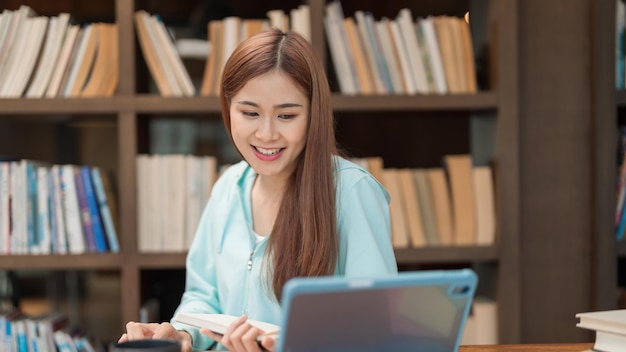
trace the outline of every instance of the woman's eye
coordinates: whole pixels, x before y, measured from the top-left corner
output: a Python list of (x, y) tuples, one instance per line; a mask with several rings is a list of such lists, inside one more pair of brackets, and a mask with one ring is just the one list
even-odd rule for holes
[(259, 115), (255, 112), (247, 111), (243, 111), (243, 115), (246, 116), (251, 117), (255, 117)]
[(297, 115), (291, 114), (283, 114), (278, 116), (279, 119), (288, 120), (293, 118)]

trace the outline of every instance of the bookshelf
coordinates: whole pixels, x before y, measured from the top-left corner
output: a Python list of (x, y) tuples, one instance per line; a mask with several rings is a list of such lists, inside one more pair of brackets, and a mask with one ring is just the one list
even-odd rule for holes
[[(331, 97), (339, 119), (371, 113), (380, 120), (371, 123), (384, 125), (383, 116), (400, 112), (406, 116), (412, 126), (418, 126), (424, 115), (435, 113), (437, 117), (461, 122), (462, 133), (468, 133), (468, 122), (472, 114), (487, 113), (495, 116), (497, 140), (493, 153), (498, 162), (497, 180), (498, 230), (499, 241), (497, 246), (406, 249), (396, 251), (399, 264), (440, 265), (459, 263), (484, 263), (496, 267), (499, 313), (500, 341), (513, 343), (522, 341), (522, 300), (520, 250), (520, 145), (518, 47), (518, 1), (514, 0), (474, 1), (487, 8), (498, 28), (497, 39), (491, 45), (494, 61), (490, 66), (491, 76), (490, 89), (475, 94), (396, 96), (346, 96), (336, 93)], [(7, 99), (1, 101), (0, 121), (34, 115), (36, 121), (45, 122), (68, 116), (78, 116), (82, 119), (96, 119), (103, 115), (115, 120), (117, 139), (117, 182), (120, 222), (119, 238), (121, 250), (120, 254), (100, 254), (61, 256), (0, 256), (0, 269), (26, 270), (35, 269), (68, 270), (116, 270), (120, 273), (122, 296), (120, 332), (126, 321), (137, 319), (142, 300), (141, 271), (155, 269), (183, 269), (185, 262), (185, 254), (144, 254), (137, 251), (137, 213), (135, 156), (140, 152), (141, 126), (145, 123), (144, 117), (170, 113), (195, 115), (219, 114), (219, 100), (213, 97), (167, 98), (140, 92), (138, 77), (142, 68), (138, 67), (140, 52), (136, 44), (133, 14), (146, 2), (127, 0), (115, 0), (113, 14), (119, 26), (120, 78), (116, 96), (109, 98), (72, 99)], [(420, 10), (426, 14), (432, 6), (440, 13), (462, 14), (469, 6), (466, 1), (450, 0), (431, 5), (418, 5), (398, 0), (382, 6), (374, 2), (345, 1), (361, 9), (370, 5), (377, 17), (389, 11), (395, 14), (402, 6), (425, 7)], [(310, 0), (312, 24), (312, 42), (320, 56), (326, 59), (326, 66), (330, 68), (322, 24), (325, 0)], [(394, 157), (402, 163), (411, 163), (410, 154)], [(346, 13), (352, 13), (352, 9), (346, 9)]]

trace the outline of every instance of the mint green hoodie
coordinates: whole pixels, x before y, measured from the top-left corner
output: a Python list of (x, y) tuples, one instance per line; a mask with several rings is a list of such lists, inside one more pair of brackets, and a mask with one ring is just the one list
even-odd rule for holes
[[(186, 267), (186, 288), (177, 312), (220, 313), (238, 316), (245, 314), (251, 319), (265, 321), (281, 326), (281, 314), (280, 307), (264, 277), (264, 255), (268, 235), (258, 243), (253, 232), (250, 196), (256, 173), (246, 162), (242, 161), (230, 167), (218, 180), (212, 190), (211, 196), (205, 208), (187, 258)], [(337, 223), (339, 239), (339, 252), (335, 275), (358, 277), (397, 273), (397, 267), (391, 241), (388, 192), (368, 172), (346, 159), (334, 156), (337, 191)], [(176, 329), (185, 329), (191, 334), (194, 344), (193, 349), (206, 350), (214, 342), (197, 330), (171, 320)]]

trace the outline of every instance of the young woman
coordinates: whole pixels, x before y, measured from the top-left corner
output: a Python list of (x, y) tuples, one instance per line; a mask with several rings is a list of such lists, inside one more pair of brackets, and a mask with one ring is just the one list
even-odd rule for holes
[[(183, 351), (211, 348), (217, 342), (232, 351), (261, 351), (255, 339), (264, 332), (246, 323), (247, 318), (280, 324), (280, 298), (283, 285), (292, 277), (330, 275), (363, 276), (394, 274), (397, 269), (390, 238), (389, 197), (386, 191), (368, 172), (337, 155), (329, 87), (323, 68), (309, 43), (296, 33), (271, 30), (250, 38), (238, 46), (225, 65), (221, 86), (221, 106), (224, 122), (234, 144), (244, 160), (230, 167), (216, 183), (202, 217), (186, 262), (186, 289), (177, 312), (218, 313), (240, 316), (222, 337), (205, 330), (199, 331), (177, 323), (145, 324), (130, 322), (121, 340), (144, 338), (175, 338), (183, 341)], [(266, 336), (261, 343), (267, 350), (274, 350), (274, 340)]]

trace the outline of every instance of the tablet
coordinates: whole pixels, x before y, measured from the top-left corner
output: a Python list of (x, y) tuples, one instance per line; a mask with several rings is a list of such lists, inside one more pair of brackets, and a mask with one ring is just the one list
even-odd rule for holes
[(457, 352), (459, 345), (477, 285), (477, 276), (471, 269), (446, 270), (402, 272), (395, 276), (356, 278), (341, 277), (295, 278), (287, 282), (282, 293), (283, 321), (278, 340), (277, 352), (324, 351), (360, 352), (369, 351)]

